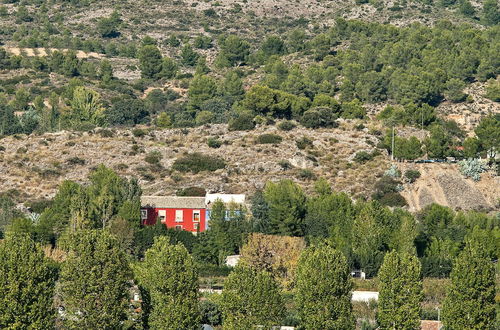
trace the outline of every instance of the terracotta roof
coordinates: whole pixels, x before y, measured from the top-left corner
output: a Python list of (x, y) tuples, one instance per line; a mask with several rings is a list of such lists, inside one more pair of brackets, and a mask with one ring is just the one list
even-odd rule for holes
[(199, 209), (205, 209), (205, 197), (189, 197), (167, 196), (141, 196), (141, 206), (144, 207), (169, 208), (176, 208)]

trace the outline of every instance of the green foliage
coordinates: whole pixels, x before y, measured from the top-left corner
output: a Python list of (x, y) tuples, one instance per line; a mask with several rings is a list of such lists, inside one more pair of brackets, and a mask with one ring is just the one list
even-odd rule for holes
[(207, 141), (207, 145), (211, 148), (217, 149), (217, 148), (221, 147), (222, 143), (222, 141), (216, 138), (208, 138)]
[(283, 139), (281, 136), (274, 134), (264, 134), (257, 136), (257, 137), (255, 141), (258, 144), (277, 144), (281, 143)]
[(493, 329), (495, 317), (495, 271), (493, 263), (485, 256), (484, 246), (481, 244), (469, 242), (466, 247), (455, 260), (451, 274), (451, 284), (448, 290), (447, 295), (443, 304), (443, 322), (446, 327), (452, 329)]
[(176, 193), (177, 196), (190, 196), (205, 197), (206, 194), (206, 190), (204, 188), (198, 187), (188, 187), (178, 190)]
[(361, 152), (357, 152), (353, 160), (359, 163), (364, 163), (373, 159), (373, 155), (372, 154), (365, 151), (359, 151)]
[(154, 79), (157, 78), (162, 70), (162, 65), (163, 63), (162, 56), (159, 49), (154, 45), (144, 45), (139, 51), (138, 56), (139, 62), (139, 66), (141, 70), (141, 76), (144, 78)]
[(193, 260), (183, 245), (170, 245), (168, 237), (158, 237), (151, 248), (146, 251), (144, 260), (135, 267), (134, 272), (145, 295), (149, 298), (145, 309), (147, 314), (145, 326), (149, 328), (176, 329), (199, 329), (200, 315), (198, 307), (198, 275)]
[(500, 12), (497, 1), (493, 0), (485, 0), (483, 6), (482, 20), (485, 25), (490, 25), (492, 26), (498, 24), (500, 21)]
[(466, 84), (462, 81), (458, 79), (454, 78), (452, 78), (446, 82), (445, 87), (444, 94), (446, 98), (450, 101), (455, 102), (459, 102), (463, 101), (466, 97), (466, 94), (463, 93), (463, 90), (466, 86)]
[(156, 125), (161, 128), (167, 128), (171, 127), (172, 123), (171, 117), (165, 112), (161, 112), (156, 119)]
[(254, 117), (251, 112), (245, 111), (246, 112), (237, 113), (234, 117), (229, 120), (228, 127), (229, 131), (240, 131), (251, 130), (255, 128)]
[(291, 121), (286, 120), (281, 122), (277, 125), (280, 130), (284, 131), (288, 131), (293, 130), (296, 126), (296, 124), (292, 121)]
[(161, 152), (157, 150), (153, 150), (146, 155), (145, 160), (147, 162), (154, 165), (157, 164), (159, 164), (162, 158), (162, 156)]
[(220, 52), (216, 61), (220, 67), (225, 67), (238, 66), (245, 63), (249, 55), (250, 44), (246, 41), (242, 39), (235, 35), (223, 36), (219, 41)]
[(195, 66), (198, 60), (199, 56), (199, 54), (195, 52), (191, 46), (189, 45), (185, 45), (182, 49), (180, 55), (182, 64), (186, 66)]
[(118, 31), (118, 29), (122, 21), (120, 17), (120, 14), (116, 11), (114, 11), (109, 18), (102, 18), (98, 21), (97, 28), (100, 35), (105, 38), (111, 38), (116, 37), (120, 34)]
[(189, 103), (190, 107), (195, 109), (199, 109), (204, 101), (208, 100), (214, 97), (217, 91), (217, 85), (214, 79), (208, 76), (204, 75), (197, 75), (191, 82), (188, 89)]
[(261, 325), (265, 329), (269, 329), (273, 326), (280, 325), (285, 313), (285, 308), (278, 284), (276, 282), (269, 273), (262, 271), (257, 271), (251, 268), (237, 266), (235, 270), (230, 274), (224, 284), (224, 289), (220, 301), (220, 305), (223, 315), (223, 323), (224, 329), (249, 329), (257, 325)]
[(338, 125), (335, 120), (336, 116), (334, 112), (330, 108), (320, 107), (316, 107), (305, 111), (300, 121), (303, 126), (309, 128), (332, 127), (337, 127)]
[(420, 171), (416, 170), (408, 169), (410, 170), (405, 171), (404, 176), (412, 183), (416, 181), (421, 175)]
[(480, 124), (475, 128), (475, 132), (481, 146), (481, 149), (492, 153), (492, 155), (495, 155), (496, 151), (500, 149), (500, 115), (492, 115), (482, 118)]
[(345, 258), (342, 253), (326, 245), (308, 247), (304, 250), (300, 258), (297, 270), (296, 289), (296, 301), (299, 314), (301, 328), (306, 329), (355, 329), (355, 320), (352, 312), (351, 297), (351, 291), (353, 287), (350, 271)]
[(215, 171), (219, 169), (223, 169), (226, 165), (225, 161), (218, 157), (206, 155), (199, 153), (192, 153), (185, 156), (179, 158), (175, 160), (172, 166), (173, 169), (182, 172), (189, 172), (198, 173), (202, 171), (207, 171), (211, 172)]
[(392, 251), (385, 255), (383, 263), (378, 273), (379, 285), (379, 297), (377, 321), (381, 329), (420, 329), (420, 313), (421, 309), (420, 305), (423, 299), (420, 262), (416, 256), (396, 252)]
[(297, 140), (296, 141), (297, 148), (298, 148), (301, 150), (303, 150), (309, 147), (313, 148), (313, 141), (308, 138), (304, 136), (303, 137)]
[(465, 159), (460, 161), (459, 164), (459, 168), (462, 175), (467, 178), (471, 178), (475, 181), (479, 181), (481, 178), (480, 174), (485, 171), (485, 164), (479, 159), (474, 158), (474, 159), (470, 158), (472, 159)]
[(282, 180), (276, 183), (267, 181), (264, 192), (264, 197), (269, 209), (268, 213), (270, 232), (274, 234), (293, 236), (302, 236), (304, 232), (304, 221), (306, 202), (306, 197), (302, 189), (296, 184), (290, 180)]
[(500, 81), (492, 79), (490, 79), (487, 84), (486, 87), (486, 92), (485, 96), (493, 101), (498, 102), (500, 102)]
[(57, 273), (54, 263), (45, 257), (43, 249), (26, 235), (9, 235), (0, 245), (0, 327), (4, 329), (47, 329), (55, 327), (55, 311), (53, 307), (53, 301), (54, 290)]
[(72, 127), (77, 127), (82, 124), (89, 123), (98, 126), (102, 125), (104, 122), (104, 109), (101, 104), (100, 95), (96, 91), (83, 87), (76, 87), (73, 92), (73, 95), (71, 101), (71, 111), (66, 116), (66, 118)]
[(97, 328), (101, 327), (118, 328), (126, 318), (129, 282), (131, 274), (126, 257), (119, 248), (116, 239), (105, 231), (79, 231), (68, 234), (63, 245), (68, 251), (68, 256), (61, 269), (60, 288), (62, 303), (65, 308), (64, 326), (71, 329), (82, 328)]

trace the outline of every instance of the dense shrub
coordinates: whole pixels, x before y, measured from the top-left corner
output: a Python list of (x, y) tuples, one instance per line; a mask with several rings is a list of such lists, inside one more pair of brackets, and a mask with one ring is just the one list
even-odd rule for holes
[(228, 124), (228, 129), (231, 131), (237, 131), (252, 130), (255, 126), (255, 124), (253, 120), (253, 115), (250, 113), (244, 112), (246, 113), (241, 113), (230, 119), (229, 123)]
[(400, 193), (396, 192), (392, 192), (384, 195), (379, 199), (379, 202), (383, 205), (395, 207), (402, 207), (407, 205), (407, 203), (405, 199)]
[(273, 134), (261, 134), (263, 135), (259, 135), (256, 139), (256, 143), (259, 144), (277, 144), (281, 143), (283, 139), (281, 136)]
[(463, 160), (459, 162), (459, 165), (460, 171), (466, 178), (470, 177), (471, 178), (475, 181), (479, 181), (481, 177), (480, 176), (481, 173), (485, 171), (485, 166), (480, 159), (468, 159), (467, 160)]
[(159, 164), (159, 163), (162, 158), (162, 157), (161, 153), (157, 150), (153, 150), (146, 155), (145, 160), (147, 162), (154, 165), (155, 164)]
[(181, 172), (189, 172), (198, 173), (202, 171), (215, 171), (219, 169), (223, 169), (226, 165), (224, 160), (218, 157), (211, 156), (198, 153), (192, 153), (177, 159), (173, 162), (172, 168)]
[(304, 113), (301, 119), (301, 123), (304, 127), (309, 128), (332, 127), (336, 127), (339, 125), (335, 122), (336, 116), (331, 108), (323, 107), (317, 107), (308, 110)]
[(308, 147), (313, 147), (313, 141), (305, 136), (301, 138), (297, 140), (296, 139), (296, 144), (299, 149), (303, 150), (307, 148)]
[(354, 162), (355, 161), (359, 163), (364, 163), (373, 159), (373, 155), (372, 154), (365, 151), (361, 151), (357, 153), (356, 154), (354, 158)]
[(207, 139), (207, 145), (211, 148), (218, 148), (222, 145), (222, 141), (216, 138), (212, 138), (212, 137)]
[(188, 196), (203, 197), (206, 195), (206, 191), (204, 188), (198, 187), (188, 187), (178, 190), (176, 193), (177, 196)]
[(412, 170), (410, 169), (405, 172), (404, 176), (412, 183), (421, 176), (420, 172), (417, 170)]
[(136, 128), (132, 130), (132, 134), (136, 137), (142, 137), (146, 135), (146, 131), (142, 129)]
[(292, 121), (284, 120), (286, 121), (283, 121), (278, 124), (278, 128), (283, 131), (289, 131), (295, 128), (296, 126), (296, 124)]

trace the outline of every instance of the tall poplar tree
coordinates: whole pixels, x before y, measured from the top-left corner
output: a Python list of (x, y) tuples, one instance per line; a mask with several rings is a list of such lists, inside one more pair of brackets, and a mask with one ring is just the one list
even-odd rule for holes
[(486, 255), (485, 250), (481, 243), (475, 242), (468, 242), (465, 248), (456, 259), (453, 265), (452, 271), (450, 275), (451, 279), (451, 284), (448, 289), (447, 295), (443, 305), (443, 322), (447, 329), (458, 329), (483, 330), (495, 328), (495, 271), (493, 262)]
[(79, 230), (60, 239), (60, 245), (68, 250), (68, 257), (62, 266), (60, 280), (60, 290), (62, 301), (66, 314), (63, 318), (64, 327), (68, 329), (119, 329), (126, 318), (129, 283), (132, 275), (124, 252), (120, 250), (117, 240), (106, 231), (99, 230)]
[(221, 298), (220, 303), (223, 314), (223, 325), (224, 329), (236, 330), (245, 329), (251, 329), (257, 326), (263, 326), (263, 329), (270, 329), (274, 326), (279, 326), (285, 314), (285, 308), (279, 287), (277, 283), (267, 271), (258, 271), (250, 267), (238, 266), (229, 276), (225, 282), (224, 289)]
[(198, 309), (198, 274), (193, 260), (184, 245), (171, 245), (167, 236), (161, 236), (156, 238), (152, 247), (146, 251), (145, 258), (135, 269), (136, 276), (148, 299), (145, 322), (147, 327), (153, 329), (198, 329), (200, 324), (201, 316)]
[(380, 289), (379, 308), (377, 318), (380, 329), (420, 329), (420, 304), (423, 298), (421, 274), (421, 266), (418, 258), (414, 255), (393, 251), (386, 254), (378, 276), (380, 282), (379, 291)]
[(57, 272), (52, 262), (45, 257), (42, 248), (26, 235), (8, 235), (7, 239), (0, 243), (0, 329), (49, 329), (54, 327), (55, 313), (53, 306), (54, 287), (57, 276)]
[(351, 297), (351, 291), (353, 287), (349, 268), (346, 259), (342, 253), (326, 245), (312, 246), (304, 250), (299, 261), (297, 271), (296, 290), (296, 301), (300, 319), (300, 323), (303, 328), (308, 330), (323, 329), (333, 329), (331, 330), (355, 329), (355, 320), (352, 312)]

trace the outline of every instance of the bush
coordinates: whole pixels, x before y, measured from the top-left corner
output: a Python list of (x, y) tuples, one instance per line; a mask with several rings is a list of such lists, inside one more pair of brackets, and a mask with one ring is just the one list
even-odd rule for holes
[(412, 183), (421, 176), (420, 172), (417, 170), (407, 170), (404, 175), (405, 175), (406, 178)]
[(296, 126), (296, 124), (294, 122), (285, 120), (287, 121), (283, 121), (278, 124), (278, 128), (283, 131), (289, 131), (295, 128)]
[(207, 145), (211, 148), (218, 148), (222, 145), (222, 141), (216, 138), (208, 138), (207, 141)]
[(259, 144), (277, 144), (281, 143), (283, 139), (281, 136), (273, 134), (262, 134), (256, 138), (256, 143)]
[(200, 313), (202, 317), (201, 322), (203, 324), (208, 324), (212, 326), (218, 326), (222, 324), (222, 313), (219, 308), (218, 305), (213, 302), (209, 300), (203, 300), (199, 302), (199, 305)]
[(313, 147), (313, 141), (308, 138), (304, 136), (300, 139), (296, 140), (296, 144), (299, 149), (302, 150), (306, 149), (308, 147)]
[(136, 128), (132, 130), (132, 134), (136, 137), (142, 137), (146, 135), (146, 131), (142, 129)]
[(373, 159), (373, 155), (372, 154), (365, 151), (361, 151), (357, 153), (356, 154), (354, 158), (354, 162), (355, 161), (359, 163), (364, 163)]
[(186, 196), (199, 197), (203, 197), (206, 195), (206, 191), (204, 188), (198, 187), (189, 187), (178, 190), (176, 193), (177, 196)]
[(297, 175), (300, 179), (307, 180), (311, 180), (316, 178), (316, 175), (311, 170), (307, 169), (302, 169), (298, 171)]
[(255, 124), (253, 120), (253, 117), (251, 113), (240, 113), (235, 117), (231, 118), (228, 124), (228, 129), (231, 131), (240, 131), (251, 130), (255, 128)]
[(383, 205), (395, 207), (402, 207), (407, 205), (407, 203), (405, 199), (400, 193), (396, 192), (392, 192), (386, 194), (379, 199), (379, 202)]
[(70, 165), (83, 165), (87, 162), (85, 160), (78, 157), (74, 157), (67, 159), (67, 163)]
[(149, 163), (150, 164), (159, 164), (159, 163), (162, 158), (162, 156), (160, 152), (156, 150), (155, 150), (148, 153), (145, 158), (145, 161)]
[(339, 125), (335, 122), (336, 116), (331, 108), (320, 107), (316, 107), (308, 110), (304, 113), (301, 119), (301, 123), (304, 127), (309, 128), (332, 127), (336, 127)]
[(460, 171), (466, 178), (470, 177), (471, 178), (475, 181), (479, 181), (481, 177), (480, 176), (481, 173), (485, 171), (485, 165), (478, 159), (466, 159), (468, 160), (463, 160), (459, 162), (459, 165)]
[(218, 157), (208, 156), (210, 155), (204, 155), (200, 153), (192, 153), (180, 158), (175, 160), (172, 166), (173, 169), (182, 172), (189, 172), (198, 173), (202, 171), (215, 171), (219, 169), (223, 169), (226, 165), (224, 160)]

